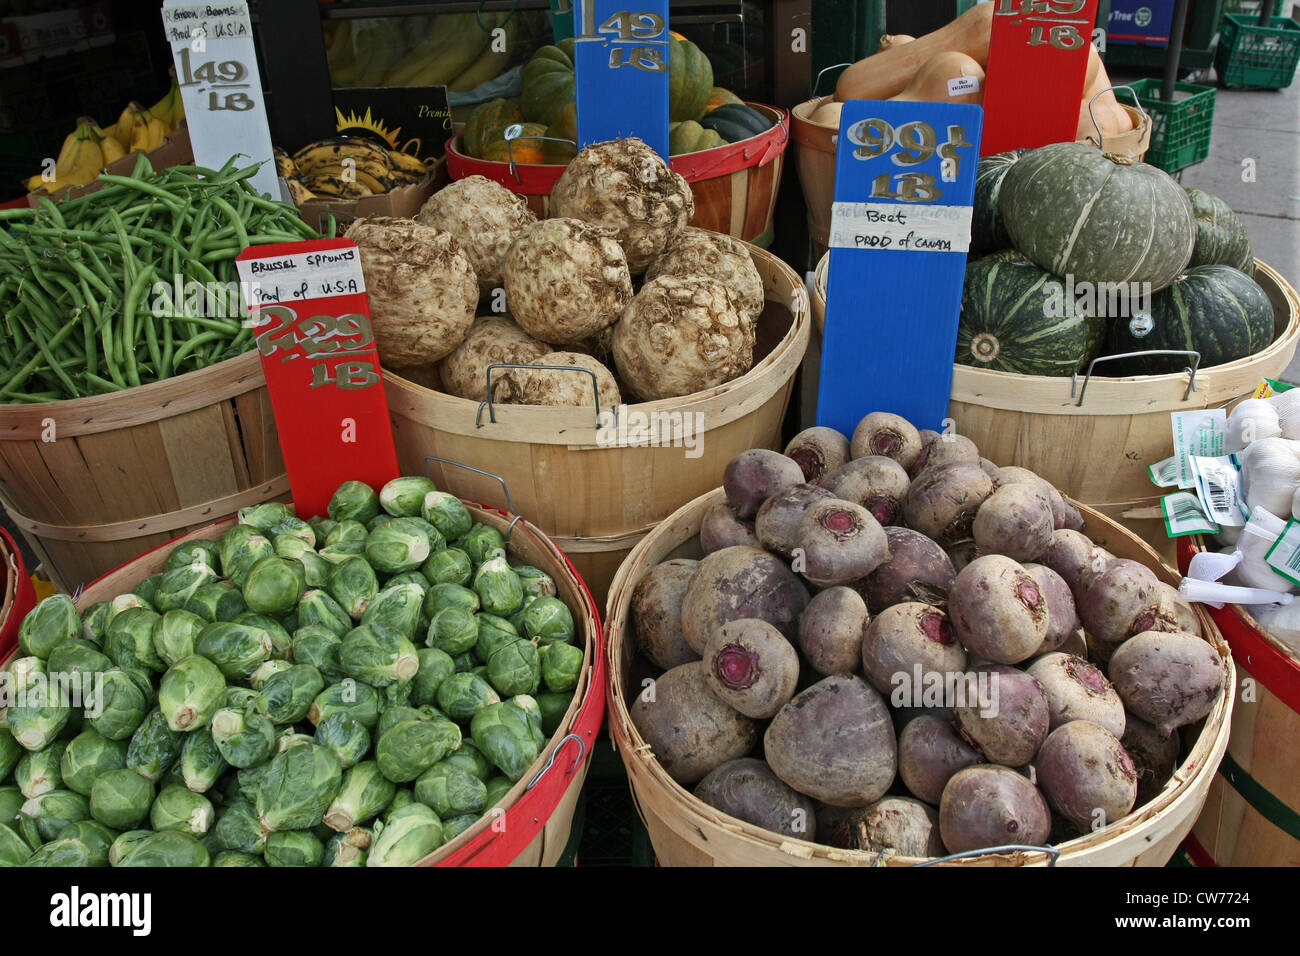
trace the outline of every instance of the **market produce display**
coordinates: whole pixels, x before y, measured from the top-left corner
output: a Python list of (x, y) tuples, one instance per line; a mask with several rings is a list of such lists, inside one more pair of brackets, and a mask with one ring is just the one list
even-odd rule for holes
[(277, 172), (288, 182), (295, 201), (300, 204), (318, 196), (357, 199), (384, 194), (403, 186), (419, 184), (428, 175), (428, 167), (418, 157), (362, 137), (337, 136), (309, 143), (290, 156), (282, 151), (276, 150)]
[(637, 691), (629, 715), (663, 769), (696, 797), (732, 816), (788, 837), (848, 848), (926, 857), (1013, 844), (1057, 844), (1121, 819), (1161, 790), (1178, 762), (1179, 730), (1205, 718), (1222, 695), (1226, 669), (1189, 607), (1145, 566), (1110, 554), (1083, 534), (1080, 513), (1048, 483), (1027, 469), (995, 466), (963, 437), (918, 431), (898, 416), (872, 412), (850, 437), (820, 427), (795, 437), (785, 455), (757, 448), (735, 457), (723, 475), (724, 500), (706, 515), (699, 537), (702, 559), (672, 558), (646, 572), (630, 594), (629, 635), (643, 659), (633, 672), (655, 675), (652, 693)]
[[(252, 349), (255, 329), (245, 323), (241, 304), (225, 301), (223, 290), (240, 288), (235, 259), (247, 246), (322, 237), (299, 217), (294, 207), (259, 196), (248, 182), (258, 167), (237, 168), (234, 158), (221, 170), (179, 166), (156, 172), (141, 153), (130, 176), (99, 175), (104, 186), (87, 195), (55, 203), (43, 196), (36, 207), (0, 211), (0, 254), (7, 271), (0, 283), (0, 311), (5, 317), (5, 335), (0, 336), (0, 399), (8, 403), (53, 401), (117, 391), (207, 367)], [(218, 296), (224, 315), (214, 315), (208, 297)], [(153, 288), (162, 282), (165, 296)]]
[[(229, 866), (393, 866), (414, 864), (471, 826), (523, 777), (564, 718), (581, 675), (584, 653), (575, 643), (575, 621), (548, 574), (536, 568), (509, 564), (501, 532), (475, 521), (466, 506), (422, 477), (389, 481), (379, 492), (357, 481), (339, 486), (325, 515), (301, 521), (279, 502), (249, 507), (219, 540), (193, 540), (172, 549), (164, 571), (142, 580), (132, 592), (78, 612), (70, 597), (56, 594), (37, 605), (20, 627), (18, 653), (5, 665), (5, 680), (16, 695), (0, 721), (0, 865)], [(83, 707), (55, 692), (59, 674), (97, 678)]]

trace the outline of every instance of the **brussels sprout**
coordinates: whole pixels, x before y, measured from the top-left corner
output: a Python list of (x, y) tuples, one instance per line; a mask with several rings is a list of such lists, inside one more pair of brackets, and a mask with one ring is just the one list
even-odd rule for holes
[(356, 765), (370, 750), (371, 738), (369, 730), (359, 721), (343, 713), (335, 713), (324, 720), (317, 726), (314, 742), (330, 751), (339, 761), (344, 769), (348, 769)]
[(355, 827), (346, 832), (337, 833), (326, 841), (324, 859), (322, 865), (333, 867), (362, 867), (366, 866), (367, 852), (374, 839), (370, 831), (360, 827)]
[(444, 760), (427, 769), (415, 782), (414, 791), (417, 800), (429, 806), (442, 818), (470, 813), (479, 813), (486, 808), (486, 788), (483, 780), (463, 767), (451, 764)]
[(521, 711), (527, 719), (530, 735), (533, 741), (540, 750), (544, 745), (546, 739), (542, 731), (542, 713), (536, 700), (531, 695), (521, 694), (512, 697), (505, 702)]
[(91, 676), (109, 669), (113, 666), (112, 661), (102, 653), (96, 645), (81, 638), (77, 638), (61, 644), (52, 651), (47, 661), (47, 674), (52, 675), (59, 674)]
[(258, 560), (250, 569), (242, 586), (245, 601), (251, 611), (260, 614), (283, 614), (295, 607), (306, 589), (305, 570), (300, 562), (271, 555)]
[(470, 531), (473, 525), (473, 520), (467, 507), (454, 495), (439, 491), (430, 491), (422, 499), (419, 512), (420, 516), (438, 529), (444, 538), (449, 541), (460, 539)]
[(174, 570), (178, 568), (202, 565), (217, 571), (220, 569), (220, 551), (217, 542), (199, 539), (178, 545), (169, 553), (165, 566), (166, 571)]
[(438, 848), (443, 842), (442, 824), (435, 812), (423, 803), (413, 802), (395, 812), (378, 832), (367, 859), (367, 866), (411, 866)]
[(418, 671), (418, 659), (415, 646), (399, 632), (381, 623), (358, 625), (343, 638), (340, 650), (340, 665), (347, 675), (376, 687), (385, 687), (393, 683), (410, 681)]
[[(472, 580), (473, 568), (469, 555), (459, 548), (450, 547), (435, 552), (420, 566), (420, 572), (432, 586), (443, 584), (466, 585)], [(475, 609), (477, 609), (477, 595), (475, 595)]]
[(484, 782), (493, 775), (493, 766), (472, 741), (464, 738), (460, 747), (444, 759), (442, 763), (462, 768)]
[(283, 732), (276, 738), (275, 754), (279, 754), (291, 747), (314, 743), (316, 739), (311, 735), (296, 731), (290, 726), (282, 727)]
[(374, 729), (379, 718), (379, 696), (373, 687), (348, 677), (328, 687), (317, 696), (308, 712), (308, 721), (317, 726), (334, 714), (341, 713), (358, 721), (368, 729)]
[(544, 735), (548, 738), (554, 734), (563, 723), (573, 698), (572, 694), (567, 692), (557, 693), (539, 693), (535, 697), (542, 716), (542, 728)]
[(97, 863), (92, 856), (90, 848), (79, 840), (61, 837), (39, 847), (27, 860), (24, 865), (28, 867), (79, 867), (102, 866), (107, 864), (107, 853), (102, 854), (103, 863)]
[(427, 646), (441, 650), (453, 657), (471, 650), (476, 646), (478, 639), (478, 623), (474, 614), (462, 607), (448, 606), (435, 611), (431, 616), (426, 638)]
[(178, 765), (184, 784), (188, 789), (197, 793), (206, 793), (212, 788), (229, 766), (216, 744), (209, 727), (205, 727), (186, 735)]
[(492, 552), (491, 557), (480, 565), (473, 578), (472, 588), (478, 594), (483, 612), (504, 617), (509, 615), (522, 606), (524, 594), (521, 580), (507, 562), (504, 550)]
[(47, 679), (44, 673), (34, 673), (25, 685), (15, 692), (14, 702), (3, 712), (8, 731), (23, 748), (29, 751), (40, 751), (48, 747), (69, 723), (74, 709), (65, 702), (70, 699), (69, 688), (59, 679)]
[(319, 537), (311, 522), (291, 516), (267, 529), (273, 539), (283, 537), (297, 537), (313, 549), (324, 537)]
[(518, 781), (540, 754), (540, 749), (533, 739), (530, 720), (521, 709), (508, 703), (493, 703), (478, 712), (471, 721), (471, 738), (478, 748), (510, 781)]
[(486, 561), (493, 550), (505, 550), (505, 540), (500, 531), (480, 523), (475, 523), (468, 532), (453, 544), (467, 553), (476, 567)]
[(431, 619), (441, 610), (448, 608), (456, 608), (476, 614), (480, 609), (479, 597), (473, 590), (458, 584), (440, 583), (431, 586), (426, 593), (423, 608), (425, 614)]
[(201, 587), (217, 582), (219, 575), (214, 569), (205, 564), (194, 564), (173, 569), (164, 573), (151, 603), (159, 613), (182, 609)]
[(181, 732), (196, 730), (206, 726), (221, 705), (226, 691), (226, 681), (220, 669), (207, 658), (196, 654), (182, 659), (166, 671), (159, 684), (158, 704), (171, 730)]
[(453, 720), (460, 721), (468, 720), (485, 707), (499, 702), (501, 698), (488, 682), (470, 673), (456, 673), (445, 679), (440, 686), (437, 695), (437, 706)]
[(524, 611), (524, 632), (527, 636), (537, 639), (541, 644), (572, 643), (575, 633), (575, 627), (572, 615), (567, 606), (557, 598), (549, 597), (540, 597)]
[(0, 824), (0, 867), (13, 866), (20, 866), (30, 857), (33, 851), (29, 843), (18, 834), (17, 830), (8, 825)]
[(233, 622), (215, 622), (204, 627), (196, 638), (195, 647), (197, 653), (215, 663), (227, 680), (242, 680), (248, 678), (259, 665), (271, 657), (274, 647), (271, 635), (265, 628)]
[(577, 684), (580, 677), (583, 663), (583, 651), (574, 645), (565, 643), (554, 643), (541, 647), (541, 676), (548, 690), (554, 694), (572, 690)]
[(326, 590), (313, 589), (304, 593), (299, 605), (299, 621), (300, 627), (318, 626), (326, 628), (341, 639), (355, 625), (349, 614)]
[(291, 748), (273, 758), (270, 768), (261, 781), (256, 802), (257, 811), (264, 828), (271, 831), (308, 829), (321, 823), (324, 814), (338, 793), (342, 779), (342, 769), (338, 761), (329, 750), (313, 744)]
[(161, 779), (179, 757), (184, 735), (172, 730), (159, 708), (155, 707), (148, 714), (132, 736), (128, 747), (126, 766), (155, 783)]
[(455, 673), (468, 673), (473, 671), (478, 665), (478, 660), (476, 656), (473, 652), (467, 652), (453, 657), (453, 664), (455, 668)]
[(81, 637), (98, 646), (102, 645), (107, 622), (109, 607), (108, 602), (97, 602), (89, 607), (82, 617)]
[(301, 627), (299, 609), (296, 607), (286, 613), (278, 616), (278, 622), (285, 635), (286, 642), (283, 647), (282, 651), (277, 650), (285, 657), (289, 659), (292, 655), (292, 633)]
[(416, 802), (411, 788), (399, 787), (387, 809), (381, 814), (380, 823), (387, 825), (395, 814), (404, 807)]
[(307, 523), (313, 530), (315, 534), (317, 544), (323, 543), (329, 533), (339, 522), (326, 516), (314, 516), (308, 519)]
[(413, 585), (418, 588), (422, 602), (430, 585), (426, 578), (417, 570), (399, 573), (388, 578), (385, 587), (389, 588), (399, 585)]
[(206, 867), (211, 865), (211, 858), (203, 843), (190, 834), (173, 829), (149, 834), (135, 843), (114, 864), (120, 867)]
[(243, 712), (221, 708), (212, 718), (211, 731), (214, 742), (223, 759), (232, 766), (241, 769), (254, 767), (265, 762), (271, 758), (276, 742), (276, 734), (274, 726), (267, 718), (251, 709)]
[(88, 865), (101, 867), (109, 865), (109, 851), (117, 835), (115, 831), (91, 819), (86, 819), (69, 824), (59, 833), (58, 840), (75, 840), (88, 849), (91, 861)]
[(355, 553), (360, 553), (369, 534), (363, 522), (352, 520), (345, 520), (337, 523), (324, 540), (324, 546), (329, 547), (351, 546), (356, 545), (361, 547)]
[(352, 520), (364, 523), (379, 513), (380, 507), (379, 499), (373, 488), (360, 481), (347, 481), (340, 485), (334, 493), (327, 508), (328, 517), (337, 521)]
[(86, 701), (87, 724), (108, 740), (123, 740), (129, 738), (142, 723), (148, 711), (149, 701), (145, 692), (131, 675), (118, 667), (104, 672), (97, 687), (93, 689)]
[(537, 596), (525, 592), (523, 602), (520, 607), (506, 618), (514, 629), (518, 633), (522, 636), (530, 636), (524, 634), (524, 618), (527, 608), (538, 600)]
[(238, 769), (236, 773), (236, 786), (238, 795), (255, 804), (262, 780), (270, 770), (271, 760), (262, 763), (249, 768)]
[(63, 751), (60, 763), (60, 773), (64, 787), (89, 797), (94, 782), (101, 774), (126, 767), (127, 745), (125, 741), (105, 739), (92, 727), (86, 729), (69, 743)]
[(266, 865), (273, 867), (290, 867), (319, 866), (324, 858), (325, 848), (324, 843), (310, 831), (306, 830), (273, 831), (268, 837), (263, 855)]
[(519, 633), (507, 619), (481, 612), (476, 618), (478, 634), (474, 652), (479, 661), (486, 663), (498, 648), (511, 641), (519, 638)]
[(395, 584), (389, 583), (370, 603), (363, 614), (361, 624), (366, 625), (378, 622), (388, 626), (410, 640), (414, 640), (421, 613), (424, 591), (414, 584)]
[(319, 671), (309, 664), (296, 664), (272, 676), (263, 683), (255, 703), (256, 709), (275, 724), (293, 724), (305, 718), (315, 697), (324, 689), (325, 683)]
[[(65, 786), (62, 775), (62, 759), (68, 744), (56, 741), (42, 750), (23, 753), (14, 769), (13, 781), (19, 788), (24, 798), (30, 799), (39, 795)], [(82, 792), (79, 788), (67, 788)]]
[(154, 801), (150, 811), (150, 821), (154, 831), (175, 830), (190, 833), (196, 836), (207, 833), (215, 821), (215, 814), (211, 802), (203, 795), (180, 786), (173, 786), (162, 789)]
[(257, 692), (251, 688), (235, 685), (228, 685), (222, 704), (222, 709), (245, 711), (257, 696)]
[(286, 505), (280, 502), (267, 502), (239, 509), (237, 513), (238, 523), (250, 525), (262, 532), (268, 531), (286, 521), (294, 519), (292, 513)]
[(254, 565), (263, 558), (274, 556), (274, 548), (269, 539), (260, 534), (253, 526), (245, 524), (237, 524), (221, 539), (220, 550), (222, 573), (238, 588), (243, 589), (248, 575)]
[(242, 593), (227, 581), (219, 581), (200, 587), (186, 603), (183, 609), (199, 616), (205, 623), (226, 622), (233, 621), (247, 609)]
[(373, 532), (376, 528), (385, 523), (392, 520), (395, 516), (382, 512), (364, 524), (368, 532)]
[(287, 627), (274, 617), (250, 611), (246, 611), (237, 617), (234, 623), (248, 626), (265, 630), (271, 641), (272, 646), (271, 659), (288, 660), (292, 654), (292, 637)]
[(152, 830), (136, 829), (119, 833), (115, 838), (109, 849), (108, 857), (110, 866), (118, 866), (122, 860), (142, 841), (153, 834)]
[(141, 606), (124, 610), (110, 619), (106, 630), (103, 651), (116, 665), (125, 669), (138, 669), (160, 673), (166, 670), (166, 665), (156, 652), (153, 641), (153, 629), (160, 616), (153, 610)]
[[(26, 751), (17, 742), (7, 728), (0, 721), (0, 781), (6, 780), (13, 769)], [(0, 823), (7, 822), (1, 815)]]
[(253, 854), (261, 854), (265, 846), (266, 838), (252, 802), (240, 796), (227, 802), (218, 812), (213, 831), (218, 846), (225, 850)]
[(46, 662), (42, 659), (34, 656), (13, 657), (5, 666), (5, 672), (8, 676), (10, 687), (14, 693), (24, 690), (36, 679), (43, 679), (47, 672)]
[(355, 765), (346, 772), (337, 795), (324, 815), (324, 823), (332, 829), (342, 833), (376, 818), (391, 802), (396, 792), (395, 784), (385, 777), (376, 761), (365, 761)]
[(410, 720), (432, 720), (435, 714), (425, 712), (417, 708), (403, 705), (391, 705), (384, 709), (374, 729), (374, 736), (376, 740), (391, 728), (402, 722)]
[(374, 570), (363, 557), (351, 557), (335, 566), (331, 574), (328, 587), (329, 594), (351, 617), (354, 621), (359, 621), (370, 603), (379, 593), (378, 581)]
[(428, 494), (436, 492), (436, 486), (428, 477), (414, 476), (396, 478), (389, 481), (379, 491), (379, 502), (384, 511), (393, 517), (420, 516), (422, 503)]
[(414, 570), (420, 567), (430, 555), (444, 544), (441, 537), (433, 526), (418, 518), (395, 518), (379, 527), (367, 537), (364, 551), (366, 558), (376, 570), (391, 574)]
[(488, 680), (498, 693), (507, 697), (519, 694), (530, 694), (536, 691), (540, 683), (541, 667), (539, 652), (534, 644), (520, 637), (503, 644), (493, 652), (487, 663)]
[(211, 866), (215, 868), (254, 867), (264, 867), (268, 864), (259, 856), (233, 851), (226, 850), (218, 853), (211, 858)]
[[(333, 575), (333, 569), (339, 565), (353, 558), (360, 558), (364, 560), (364, 544), (360, 542), (345, 542), (338, 544), (328, 545), (317, 552), (320, 557), (329, 565), (329, 577)], [(327, 577), (324, 587), (329, 588), (329, 578)]]
[(444, 844), (450, 843), (461, 834), (472, 827), (483, 815), (476, 812), (449, 817), (443, 820), (443, 832)]
[(422, 773), (458, 747), (462, 738), (460, 728), (449, 720), (436, 718), (428, 720), (406, 720), (391, 727), (378, 737), (374, 756), (385, 777), (396, 783), (408, 782), (416, 779)]
[(156, 609), (154, 602), (162, 576), (161, 572), (147, 577), (136, 584), (131, 592), (147, 603), (149, 607)]
[(105, 620), (105, 629), (122, 612), (136, 608), (153, 609), (151, 604), (134, 593), (129, 593), (116, 596), (108, 602), (109, 607)]
[(20, 808), (20, 819), (25, 816), (33, 824), (41, 842), (46, 842), (56, 839), (63, 828), (72, 823), (90, 818), (88, 799), (82, 795), (66, 789), (54, 789), (29, 799)]
[(540, 569), (529, 565), (520, 565), (513, 568), (520, 578), (526, 594), (531, 594), (538, 597), (557, 597), (557, 589), (554, 579), (548, 574)]
[[(313, 550), (309, 549), (293, 556), (302, 566), (305, 585), (309, 588), (319, 588), (327, 586), (334, 566), (331, 562)], [(283, 558), (292, 557), (287, 554), (281, 554), (277, 548), (278, 555)]]
[(441, 683), (455, 672), (455, 665), (452, 657), (445, 652), (435, 648), (421, 648), (417, 650), (418, 670), (411, 682), (411, 703), (416, 706), (436, 704), (436, 694)]
[(278, 674), (288, 670), (294, 666), (289, 660), (272, 659), (262, 663), (247, 679), (254, 690), (260, 692), (267, 681)]
[(181, 659), (195, 654), (195, 644), (198, 635), (205, 625), (203, 618), (192, 612), (181, 609), (169, 610), (155, 621), (152, 636), (155, 651), (164, 664), (171, 667)]
[(315, 667), (327, 683), (336, 682), (344, 677), (341, 667), (339, 654), (342, 642), (339, 636), (332, 631), (320, 625), (307, 625), (296, 630), (293, 635), (292, 654), (294, 661)]

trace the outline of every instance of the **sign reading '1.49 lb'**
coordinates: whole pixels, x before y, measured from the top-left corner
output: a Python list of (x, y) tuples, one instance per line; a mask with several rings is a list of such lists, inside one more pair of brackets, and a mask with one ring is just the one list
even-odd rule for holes
[(578, 144), (580, 148), (591, 143), (634, 136), (641, 138), (667, 160), (668, 152), (670, 39), (667, 0), (640, 1), (636, 10), (619, 9), (626, 0), (577, 0), (574, 57), (577, 82), (576, 97)]

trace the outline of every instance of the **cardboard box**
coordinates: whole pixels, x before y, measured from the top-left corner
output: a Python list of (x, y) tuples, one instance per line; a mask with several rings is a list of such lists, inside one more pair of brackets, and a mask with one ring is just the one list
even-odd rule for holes
[(346, 230), (349, 223), (355, 219), (371, 217), (384, 217), (413, 218), (430, 197), (449, 182), (444, 158), (435, 162), (423, 181), (415, 185), (404, 186), (381, 195), (355, 200), (319, 196), (300, 205), (299, 213), (303, 220), (316, 229), (322, 230), (326, 224), (328, 215), (333, 214), (338, 221), (340, 235)]
[[(183, 121), (167, 136), (162, 145), (145, 154), (156, 171), (174, 166), (191, 164), (194, 160), (187, 124)], [(59, 200), (81, 196), (97, 190), (105, 184), (96, 180), (84, 185), (67, 187), (50, 193), (43, 188), (27, 194), (29, 205), (36, 206), (38, 196)], [(129, 176), (135, 167), (137, 155), (133, 152), (106, 167), (104, 171), (114, 175)]]

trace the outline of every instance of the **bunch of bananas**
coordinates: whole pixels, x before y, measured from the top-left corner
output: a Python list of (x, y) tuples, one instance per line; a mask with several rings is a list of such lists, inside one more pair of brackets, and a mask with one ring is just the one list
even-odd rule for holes
[[(329, 38), (328, 59), (333, 81), (340, 86), (369, 87), (416, 87), (446, 85), (449, 91), (468, 91), (506, 71), (515, 50), (519, 19), (506, 13), (482, 13), (481, 18), (473, 13), (431, 15), (425, 22), (408, 24), (395, 18), (338, 21)], [(412, 47), (410, 38), (420, 38)], [(492, 35), (499, 27), (504, 33)]]
[(424, 162), (416, 157), (363, 138), (340, 136), (312, 142), (291, 156), (280, 150), (276, 150), (277, 173), (286, 180), (297, 205), (316, 197), (358, 199), (384, 194), (393, 189), (422, 182), (427, 172)]

